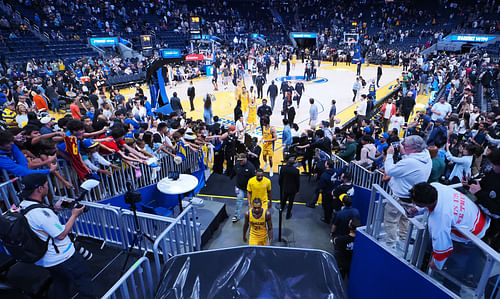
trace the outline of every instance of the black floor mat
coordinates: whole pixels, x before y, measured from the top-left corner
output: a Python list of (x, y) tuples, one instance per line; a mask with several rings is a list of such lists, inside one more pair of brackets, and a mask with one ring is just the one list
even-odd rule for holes
[[(235, 190), (236, 178), (230, 179), (228, 176), (219, 174), (211, 174), (204, 188), (199, 193), (202, 195), (215, 196), (232, 197), (236, 197)], [(308, 203), (312, 199), (316, 186), (316, 182), (314, 178), (305, 175), (301, 175), (300, 186), (300, 190), (295, 199), (296, 202)], [(280, 197), (279, 178), (279, 174), (276, 174), (270, 178), (272, 187), (272, 192), (273, 200), (278, 200)], [(269, 178), (267, 173), (264, 175)]]

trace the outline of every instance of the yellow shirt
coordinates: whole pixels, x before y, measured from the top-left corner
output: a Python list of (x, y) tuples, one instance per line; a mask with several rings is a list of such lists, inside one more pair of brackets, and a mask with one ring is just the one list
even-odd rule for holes
[(268, 205), (268, 193), (271, 189), (271, 182), (268, 178), (264, 177), (263, 177), (261, 181), (258, 181), (256, 176), (253, 176), (248, 182), (247, 187), (247, 191), (251, 192), (252, 199), (251, 197), (250, 202), (251, 203), (254, 198), (260, 198), (262, 202), (262, 207), (267, 209)]
[(249, 245), (266, 245), (268, 236), (267, 230), (266, 219), (266, 209), (264, 208), (261, 216), (257, 218), (253, 215), (252, 209), (249, 210), (249, 224), (250, 228), (249, 241)]

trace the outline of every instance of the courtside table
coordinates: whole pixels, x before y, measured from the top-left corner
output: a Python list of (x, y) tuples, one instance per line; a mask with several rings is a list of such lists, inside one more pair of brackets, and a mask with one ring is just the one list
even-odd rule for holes
[(195, 176), (187, 174), (180, 174), (178, 179), (176, 180), (165, 178), (161, 180), (157, 183), (157, 189), (162, 193), (169, 195), (178, 195), (180, 214), (183, 210), (182, 203), (182, 196), (191, 192), (195, 189), (198, 184), (198, 180)]

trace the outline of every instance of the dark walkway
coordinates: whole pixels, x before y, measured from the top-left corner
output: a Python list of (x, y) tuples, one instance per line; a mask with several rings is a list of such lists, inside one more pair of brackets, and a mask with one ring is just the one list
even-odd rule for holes
[[(282, 236), (287, 242), (287, 247), (309, 248), (320, 249), (332, 253), (332, 245), (329, 240), (329, 236), (330, 226), (320, 221), (323, 214), (322, 206), (318, 206), (314, 209), (309, 208), (302, 204), (294, 204), (292, 212), (292, 217), (286, 220), (283, 214), (282, 223)], [(212, 249), (246, 245), (243, 241), (242, 236), (242, 232), (244, 220), (242, 219), (236, 223), (232, 223), (231, 218), (234, 212), (236, 199), (208, 197), (202, 197), (206, 200), (212, 200), (222, 202), (226, 204), (226, 210), (229, 217), (221, 223), (210, 239), (202, 249)], [(278, 241), (279, 217), (279, 211), (273, 207), (272, 215), (274, 240)], [(272, 204), (277, 206), (277, 201)]]
[[(229, 197), (235, 197), (235, 186), (236, 178), (230, 179), (227, 175), (212, 174), (207, 181), (205, 187), (198, 193), (201, 195)], [(315, 189), (315, 178), (302, 175), (301, 180), (300, 192), (296, 195), (295, 201), (305, 203), (310, 201)], [(280, 198), (279, 181), (279, 175), (275, 174), (271, 179), (273, 201)], [(268, 173), (264, 173), (266, 177), (269, 178)]]

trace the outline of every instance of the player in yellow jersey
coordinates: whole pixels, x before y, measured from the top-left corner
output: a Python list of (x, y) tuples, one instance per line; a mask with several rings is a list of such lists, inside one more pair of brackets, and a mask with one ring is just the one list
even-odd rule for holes
[(272, 201), (271, 182), (268, 178), (264, 177), (264, 173), (262, 169), (257, 169), (254, 177), (250, 178), (247, 183), (247, 190), (248, 208), (251, 209), (251, 202), (256, 198), (260, 199), (265, 209), (272, 207)]
[(243, 115), (247, 115), (246, 114), (248, 108), (249, 98), (249, 92), (245, 89), (247, 88), (243, 86), (241, 90), (240, 98), (239, 98), (241, 101), (241, 107), (243, 114)]
[(235, 91), (235, 100), (237, 101), (240, 97), (242, 86), (242, 84), (240, 80), (238, 79)]
[(250, 99), (250, 103), (248, 105), (248, 109), (247, 124), (250, 125), (251, 132), (255, 135), (256, 132), (255, 132), (257, 125), (257, 107), (255, 99), (255, 97), (251, 97)]
[(250, 226), (249, 241), (248, 245), (259, 245), (263, 246), (267, 245), (269, 239), (269, 245), (271, 244), (273, 237), (272, 219), (269, 210), (262, 207), (262, 202), (259, 198), (255, 198), (252, 202), (252, 209), (245, 213), (245, 222), (243, 228), (243, 241), (247, 243), (247, 231)]
[[(270, 169), (269, 176), (272, 177), (273, 175), (273, 163), (274, 143), (277, 139), (276, 131), (274, 127), (270, 126), (270, 122), (269, 118), (262, 118), (262, 131), (263, 139), (262, 137), (263, 148), (262, 152), (264, 163), (265, 161), (264, 171), (270, 164)], [(269, 164), (267, 163), (269, 159)]]

